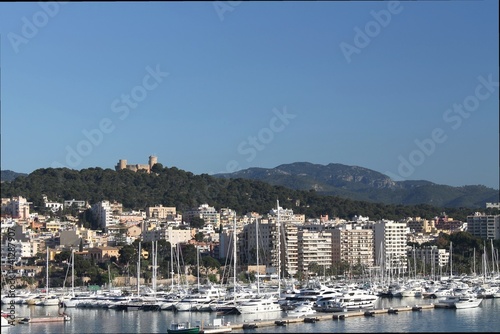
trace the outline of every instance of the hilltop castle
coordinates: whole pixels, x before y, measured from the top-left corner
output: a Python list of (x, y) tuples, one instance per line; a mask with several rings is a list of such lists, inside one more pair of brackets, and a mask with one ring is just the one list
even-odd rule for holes
[(127, 169), (131, 170), (135, 172), (139, 170), (145, 170), (149, 173), (151, 172), (151, 168), (157, 163), (157, 157), (155, 156), (149, 156), (149, 163), (147, 164), (137, 164), (131, 165), (127, 164), (127, 160), (121, 158), (115, 167), (115, 170), (118, 171), (123, 169)]

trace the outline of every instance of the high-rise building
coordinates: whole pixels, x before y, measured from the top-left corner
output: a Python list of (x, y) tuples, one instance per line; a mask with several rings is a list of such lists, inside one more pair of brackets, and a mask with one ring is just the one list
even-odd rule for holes
[(376, 264), (386, 270), (396, 271), (398, 273), (403, 273), (407, 271), (407, 244), (408, 228), (406, 223), (383, 220), (376, 223), (372, 226), (374, 230), (374, 244)]
[(474, 215), (467, 216), (467, 232), (475, 236), (485, 239), (500, 239), (500, 215), (488, 215), (479, 212), (475, 212)]

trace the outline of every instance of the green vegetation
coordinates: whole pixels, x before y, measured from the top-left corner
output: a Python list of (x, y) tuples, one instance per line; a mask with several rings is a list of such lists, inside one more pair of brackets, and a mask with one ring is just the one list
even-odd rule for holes
[[(67, 199), (87, 200), (91, 204), (104, 200), (121, 202), (126, 209), (143, 209), (148, 206), (162, 205), (176, 207), (179, 212), (207, 203), (217, 209), (228, 206), (241, 214), (252, 211), (266, 213), (275, 206), (278, 198), (282, 207), (293, 209), (295, 213), (304, 214), (309, 218), (317, 218), (323, 215), (348, 219), (355, 215), (367, 216), (375, 220), (384, 218), (396, 220), (405, 217), (419, 216), (430, 219), (444, 211), (451, 217), (462, 220), (475, 211), (485, 211), (480, 208), (452, 207), (437, 207), (425, 204), (414, 205), (386, 204), (351, 200), (335, 196), (322, 195), (312, 190), (294, 190), (280, 186), (273, 186), (264, 182), (251, 180), (215, 178), (206, 174), (197, 175), (174, 168), (163, 168), (157, 163), (156, 172), (149, 174), (144, 171), (133, 172), (129, 170), (114, 171), (110, 169), (90, 168), (78, 171), (65, 168), (50, 168), (37, 170), (28, 175), (2, 184), (1, 197), (22, 196), (33, 202), (34, 211), (45, 210), (41, 194), (46, 194), (50, 200), (61, 202)], [(86, 225), (92, 226), (92, 217), (87, 212), (79, 216)]]

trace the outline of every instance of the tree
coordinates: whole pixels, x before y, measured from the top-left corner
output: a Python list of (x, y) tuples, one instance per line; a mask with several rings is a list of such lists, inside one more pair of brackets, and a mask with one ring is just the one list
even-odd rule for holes
[(200, 229), (204, 227), (205, 223), (204, 219), (197, 217), (193, 217), (190, 221), (190, 226), (191, 228), (195, 228)]
[(118, 259), (120, 264), (127, 264), (133, 262), (137, 260), (137, 257), (138, 249), (132, 245), (124, 245), (119, 251), (119, 257)]
[(152, 172), (157, 173), (161, 173), (163, 170), (163, 165), (160, 163), (156, 163), (152, 166), (151, 170)]
[(209, 276), (209, 270), (215, 270), (220, 268), (221, 266), (220, 262), (210, 256), (203, 256), (201, 261), (202, 265), (206, 270), (206, 275)]
[(204, 233), (202, 232), (198, 232), (194, 235), (196, 236), (194, 237), (196, 241), (200, 242), (203, 241), (204, 237)]

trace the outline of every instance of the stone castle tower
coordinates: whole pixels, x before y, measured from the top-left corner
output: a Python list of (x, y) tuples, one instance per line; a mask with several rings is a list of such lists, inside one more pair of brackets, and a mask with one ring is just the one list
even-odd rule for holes
[(131, 165), (127, 164), (127, 160), (125, 159), (120, 159), (115, 167), (115, 170), (118, 171), (124, 169), (128, 169), (134, 171), (142, 170), (146, 170), (149, 174), (150, 173), (152, 168), (158, 161), (157, 157), (155, 156), (149, 156), (149, 159), (148, 164), (135, 164)]

